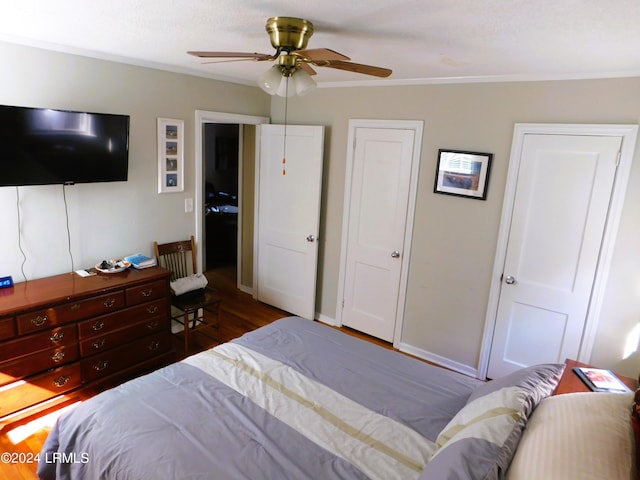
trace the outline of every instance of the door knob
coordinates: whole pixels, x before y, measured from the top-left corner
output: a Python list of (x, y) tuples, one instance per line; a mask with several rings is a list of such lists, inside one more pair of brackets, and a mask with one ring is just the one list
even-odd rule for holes
[(515, 277), (509, 275), (505, 277), (505, 283), (509, 285), (512, 285), (516, 283), (516, 281)]
[(306, 238), (307, 241), (312, 243), (313, 241), (314, 243), (315, 239), (314, 235), (308, 235)]
[(397, 250), (396, 250), (392, 252), (391, 255), (392, 258), (399, 258), (400, 256), (400, 252)]

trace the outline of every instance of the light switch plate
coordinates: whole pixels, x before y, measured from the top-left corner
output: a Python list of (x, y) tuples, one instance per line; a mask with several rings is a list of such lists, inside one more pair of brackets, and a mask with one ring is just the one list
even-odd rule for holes
[(185, 201), (185, 213), (189, 213), (193, 212), (193, 199), (191, 198), (186, 198)]

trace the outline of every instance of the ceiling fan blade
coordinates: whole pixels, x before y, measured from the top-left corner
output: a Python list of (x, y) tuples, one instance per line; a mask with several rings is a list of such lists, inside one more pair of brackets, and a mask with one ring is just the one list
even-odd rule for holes
[(204, 61), (200, 63), (204, 65), (223, 63), (230, 63), (241, 62), (252, 61), (250, 62), (256, 61), (260, 61), (262, 60), (257, 60), (254, 58), (249, 57), (245, 58), (222, 58), (218, 59), (217, 57), (210, 57), (208, 58), (213, 58), (212, 60)]
[(263, 60), (272, 60), (276, 58), (271, 55), (259, 53), (237, 52), (219, 52), (197, 51), (188, 51), (187, 53), (194, 56), (201, 58), (243, 58), (250, 59), (258, 61)]
[(312, 49), (293, 51), (292, 54), (299, 56), (312, 61), (346, 61), (350, 60), (350, 58), (340, 53), (333, 50), (324, 48), (318, 49)]
[(304, 71), (310, 75), (316, 75), (317, 73), (308, 63), (304, 61), (299, 61), (301, 62), (298, 62), (299, 67), (304, 70)]
[(327, 67), (343, 70), (350, 71), (357, 73), (381, 77), (387, 77), (392, 74), (392, 70), (385, 68), (342, 61), (329, 61), (320, 65)]

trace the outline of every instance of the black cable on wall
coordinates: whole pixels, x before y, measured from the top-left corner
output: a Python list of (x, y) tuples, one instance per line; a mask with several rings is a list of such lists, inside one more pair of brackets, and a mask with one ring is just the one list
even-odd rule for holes
[(68, 251), (71, 263), (71, 272), (75, 272), (74, 264), (74, 260), (71, 247), (71, 241), (70, 234), (69, 221), (68, 206), (66, 196), (66, 184), (63, 184), (63, 198), (65, 210), (66, 222), (67, 239), (68, 247)]
[(22, 230), (20, 208), (20, 193), (19, 188), (20, 187), (16, 186), (16, 202), (18, 225), (18, 243), (19, 249), (23, 257), (23, 260), (21, 266), (21, 271), (25, 281), (28, 280), (25, 273), (24, 266), (27, 260), (26, 255), (22, 247), (21, 239), (22, 235)]
[[(20, 187), (16, 186), (16, 205), (18, 225), (18, 246), (23, 258), (21, 265), (21, 272), (25, 281), (28, 281), (25, 271), (25, 265), (27, 261), (27, 257), (22, 245), (22, 221), (20, 205)], [(68, 205), (66, 195), (66, 186), (63, 184), (63, 200), (65, 211), (65, 217), (68, 249), (71, 265), (71, 272), (75, 271), (74, 262), (71, 246), (71, 239), (69, 223)]]

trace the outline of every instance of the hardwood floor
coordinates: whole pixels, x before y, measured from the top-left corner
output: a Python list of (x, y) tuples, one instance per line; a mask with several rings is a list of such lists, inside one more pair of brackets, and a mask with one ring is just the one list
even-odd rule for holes
[[(251, 295), (242, 292), (236, 288), (235, 269), (227, 269), (206, 272), (210, 285), (217, 289), (223, 297), (221, 308), (219, 328), (210, 336), (196, 334), (191, 340), (190, 354), (210, 348), (218, 344), (226, 342), (247, 332), (268, 324), (280, 318), (291, 315), (286, 312), (254, 300)], [(6, 462), (4, 457), (0, 463), (0, 480), (37, 479), (36, 470), (38, 464), (34, 461), (29, 461), (40, 451), (49, 431), (49, 427), (39, 427), (25, 438), (14, 442), (10, 435), (17, 433), (8, 428), (0, 432), (0, 454), (4, 453), (11, 460), (17, 460)], [(390, 344), (358, 332), (347, 329), (341, 329), (347, 333), (372, 342), (387, 348), (392, 348)], [(174, 345), (178, 359), (184, 358), (185, 354), (182, 338), (174, 336)]]
[[(190, 338), (190, 354), (200, 351), (231, 340), (238, 337), (247, 332), (268, 324), (280, 318), (291, 315), (286, 312), (260, 302), (255, 301), (252, 296), (236, 288), (235, 268), (221, 268), (204, 273), (209, 281), (209, 285), (218, 290), (222, 297), (219, 327), (214, 331), (209, 330), (207, 334), (197, 334)], [(185, 354), (181, 335), (177, 335), (173, 344), (178, 354), (178, 358), (183, 358)]]

